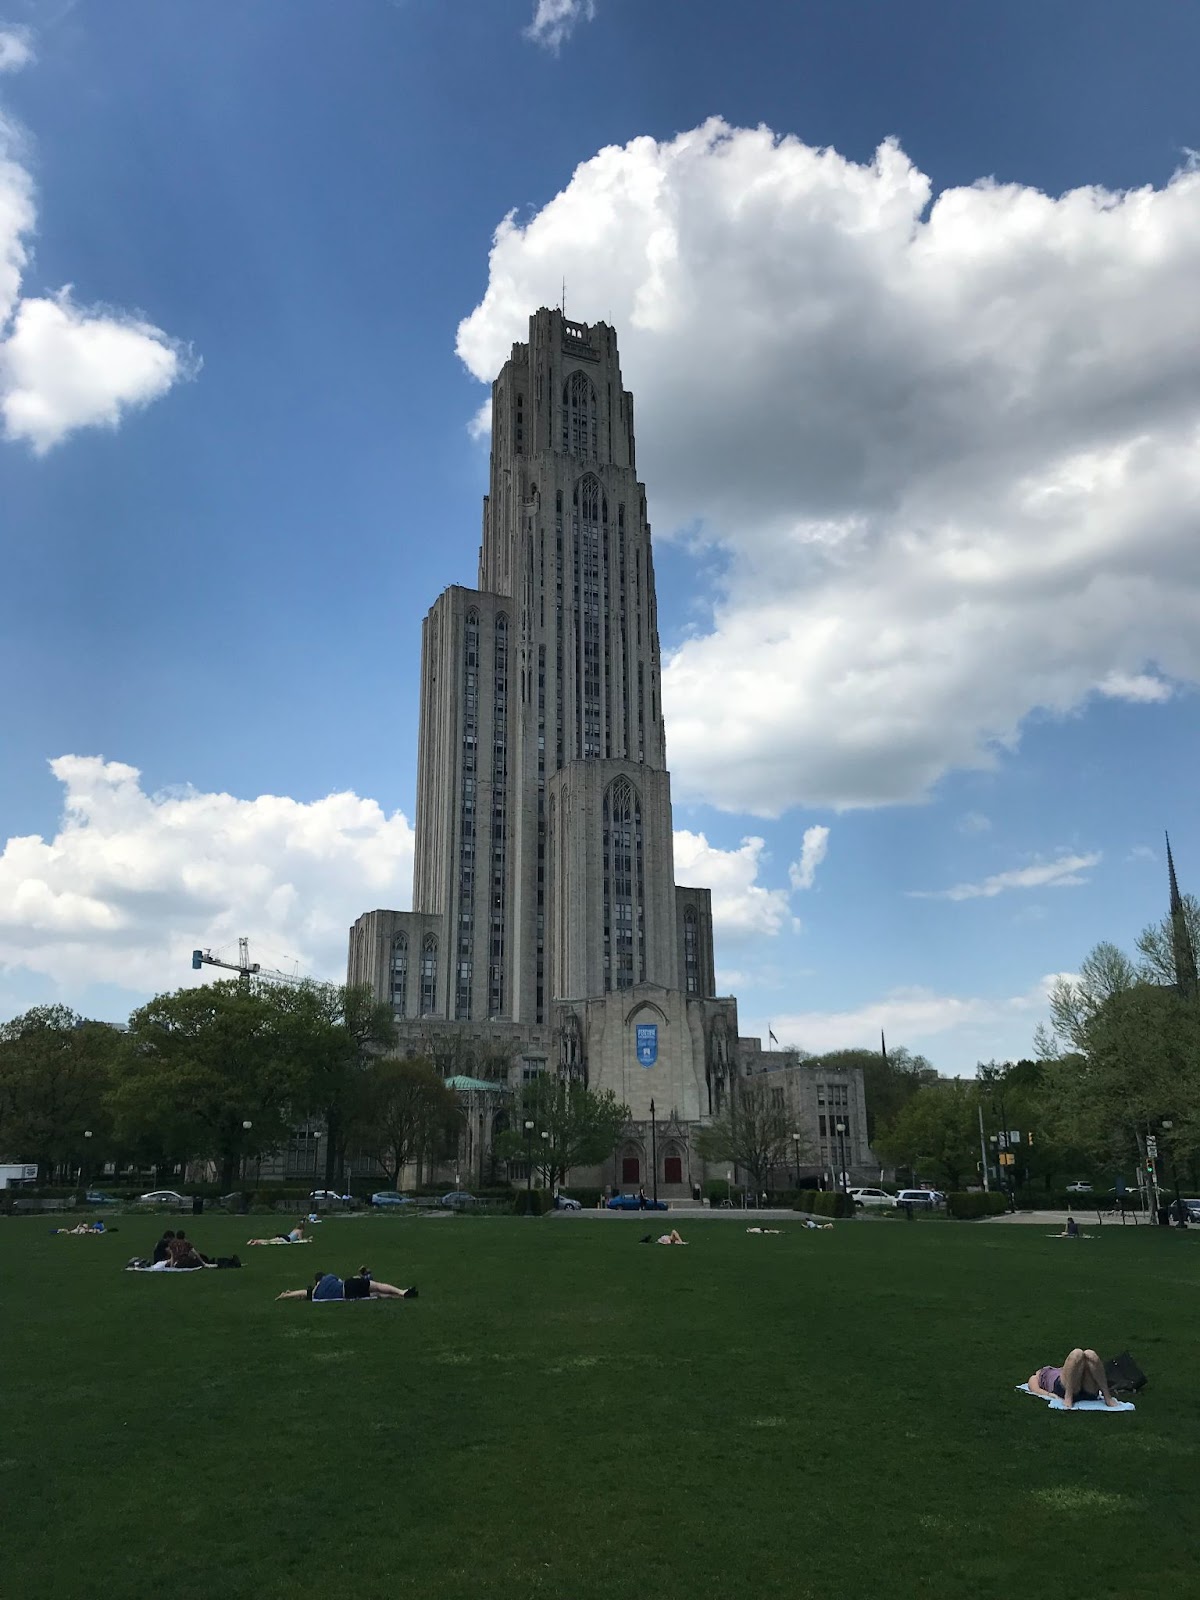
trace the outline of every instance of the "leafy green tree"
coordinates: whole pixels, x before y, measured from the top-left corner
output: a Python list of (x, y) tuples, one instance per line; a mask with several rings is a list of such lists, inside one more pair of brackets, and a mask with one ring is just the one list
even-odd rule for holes
[[(512, 1127), (496, 1140), (496, 1153), (506, 1160), (524, 1160), (528, 1149), (548, 1188), (564, 1180), (573, 1167), (597, 1165), (610, 1157), (630, 1117), (630, 1110), (609, 1090), (595, 1091), (574, 1080), (568, 1080), (544, 1073), (522, 1087), (516, 1092)], [(535, 1123), (531, 1142), (524, 1138), (524, 1123), (528, 1120)]]
[(918, 1172), (928, 1172), (949, 1189), (959, 1189), (967, 1178), (974, 1179), (980, 1163), (978, 1125), (979, 1086), (974, 1080), (950, 1078), (922, 1085), (888, 1124), (879, 1128), (875, 1150), (888, 1162)]
[(823, 1053), (819, 1058), (821, 1064), (833, 1070), (862, 1069), (866, 1104), (868, 1143), (874, 1146), (876, 1127), (893, 1120), (900, 1110), (922, 1085), (936, 1080), (937, 1072), (925, 1057), (899, 1046), (888, 1050), (886, 1060), (881, 1052), (864, 1049), (846, 1049)]
[(101, 1159), (111, 1139), (104, 1096), (123, 1045), (122, 1035), (111, 1026), (82, 1018), (65, 1006), (38, 1006), (0, 1026), (0, 1153), (10, 1159), (36, 1161), (43, 1180), (57, 1167), (79, 1169), (81, 1183), (86, 1181), (85, 1162)]
[(412, 1162), (440, 1161), (455, 1153), (463, 1119), (456, 1095), (429, 1062), (418, 1058), (391, 1058), (374, 1059), (363, 1071), (357, 1087), (358, 1098), (359, 1148), (382, 1166), (392, 1187), (398, 1187), (403, 1169)]
[(395, 1043), (395, 1024), (390, 1006), (376, 1000), (368, 986), (338, 986), (309, 982), (293, 987), (261, 987), (258, 994), (272, 1005), (290, 1059), (302, 1077), (295, 1108), (301, 1114), (321, 1118), (326, 1128), (325, 1187), (342, 1185), (347, 1144), (355, 1135), (354, 1116), (361, 1099), (358, 1080), (371, 1063)]
[(797, 1155), (803, 1161), (811, 1156), (811, 1145), (805, 1139), (799, 1152), (795, 1151), (794, 1118), (785, 1105), (778, 1105), (771, 1085), (756, 1079), (742, 1079), (724, 1112), (700, 1130), (696, 1137), (697, 1151), (706, 1162), (732, 1163), (746, 1169), (753, 1177), (757, 1189), (769, 1188), (773, 1170), (788, 1163)]
[(157, 997), (132, 1015), (122, 1070), (109, 1097), (118, 1135), (149, 1153), (180, 1162), (198, 1156), (218, 1163), (222, 1186), (231, 1187), (240, 1161), (272, 1152), (287, 1140), (308, 1086), (303, 1063), (294, 1058), (295, 1034), (278, 990), (247, 991), (236, 980), (186, 989)]
[(1040, 1027), (1037, 1039), (1039, 1054), (1050, 1057), (1060, 1054), (1063, 1044), (1077, 1052), (1086, 1051), (1089, 1025), (1107, 1001), (1132, 989), (1139, 981), (1138, 969), (1128, 956), (1115, 945), (1106, 941), (1096, 945), (1083, 962), (1078, 977), (1059, 977), (1050, 991), (1049, 1002), (1053, 1031), (1050, 1036)]

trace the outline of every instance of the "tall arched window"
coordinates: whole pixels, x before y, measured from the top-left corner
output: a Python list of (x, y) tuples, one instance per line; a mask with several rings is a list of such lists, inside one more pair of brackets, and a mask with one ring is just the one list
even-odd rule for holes
[(509, 665), (509, 625), (507, 615), (499, 612), (495, 620), (493, 678), (492, 811), (490, 837), (491, 871), (488, 1017), (495, 1018), (502, 1014), (504, 996), (506, 881), (508, 679)]
[(586, 459), (596, 459), (598, 455), (597, 401), (595, 388), (585, 371), (577, 370), (566, 379), (563, 386), (562, 425), (562, 448), (564, 453)]
[(477, 799), (480, 672), (480, 613), (473, 607), (466, 612), (463, 642), (463, 693), (462, 722), (463, 736), (459, 836), (459, 881), (457, 943), (454, 949), (454, 1003), (456, 1020), (468, 1020), (471, 1013), (477, 852), (479, 833)]
[(685, 989), (687, 993), (693, 995), (699, 993), (699, 935), (697, 914), (693, 907), (687, 906), (684, 915), (684, 947)]
[(573, 546), (576, 664), (576, 719), (575, 742), (577, 758), (599, 757), (602, 753), (602, 681), (604, 674), (601, 627), (603, 585), (606, 578), (606, 561), (608, 506), (598, 478), (589, 473), (576, 484), (573, 502)]
[(643, 837), (640, 795), (627, 778), (617, 778), (605, 793), (603, 811), (603, 936), (605, 989), (623, 989), (645, 979), (645, 923)]
[(407, 935), (401, 931), (393, 938), (392, 949), (390, 984), (392, 1009), (397, 1021), (405, 1016), (407, 999), (408, 945)]
[(422, 949), (420, 975), (420, 1015), (430, 1015), (435, 1012), (436, 1004), (437, 941), (434, 935), (430, 934), (425, 937)]

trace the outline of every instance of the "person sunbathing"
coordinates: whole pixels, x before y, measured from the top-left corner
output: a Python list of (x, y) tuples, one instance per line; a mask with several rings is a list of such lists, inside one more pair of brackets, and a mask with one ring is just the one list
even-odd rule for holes
[(685, 1245), (687, 1242), (680, 1235), (677, 1230), (673, 1229), (670, 1232), (659, 1236), (655, 1242), (660, 1245)]
[(61, 1235), (92, 1235), (103, 1234), (108, 1231), (103, 1221), (99, 1219), (93, 1223), (81, 1222), (72, 1228), (60, 1228), (53, 1231)]
[(801, 1220), (801, 1226), (807, 1229), (812, 1230), (830, 1229), (835, 1225), (831, 1222), (818, 1223), (809, 1216)]
[(306, 1236), (304, 1220), (300, 1220), (287, 1234), (280, 1234), (266, 1238), (258, 1238), (247, 1240), (248, 1245), (257, 1246), (299, 1244), (312, 1243), (311, 1239)]
[(747, 1234), (761, 1235), (774, 1234), (780, 1234), (783, 1230), (775, 1229), (763, 1228), (759, 1226), (755, 1226), (746, 1229)]
[(1062, 1400), (1065, 1409), (1071, 1409), (1077, 1402), (1102, 1399), (1107, 1408), (1115, 1408), (1118, 1403), (1113, 1399), (1108, 1386), (1103, 1363), (1095, 1351), (1076, 1347), (1070, 1352), (1061, 1367), (1043, 1366), (1031, 1375), (1028, 1381), (1029, 1392), (1049, 1399), (1056, 1397)]
[(404, 1289), (373, 1279), (367, 1268), (363, 1267), (354, 1276), (343, 1279), (333, 1274), (317, 1272), (311, 1285), (306, 1288), (282, 1291), (276, 1298), (280, 1300), (303, 1299), (315, 1302), (330, 1300), (357, 1300), (371, 1298), (416, 1298), (419, 1292), (415, 1286)]

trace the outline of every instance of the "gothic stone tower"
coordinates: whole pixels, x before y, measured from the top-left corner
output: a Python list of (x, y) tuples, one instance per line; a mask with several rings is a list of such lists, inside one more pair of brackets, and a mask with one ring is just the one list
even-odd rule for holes
[[(440, 1019), (451, 1025), (508, 1024), (514, 1036), (557, 1057), (554, 1067), (605, 1080), (635, 1111), (652, 1096), (688, 1121), (712, 1113), (714, 1070), (718, 1104), (737, 1037), (736, 1002), (716, 999), (709, 890), (675, 885), (653, 558), (644, 486), (637, 480), (633, 398), (622, 383), (615, 332), (542, 308), (530, 318), (528, 343), (516, 344), (493, 386), (491, 457), (476, 588), (450, 587), (433, 604), (423, 628), (413, 912), (368, 912), (351, 930), (349, 977), (391, 998), (399, 1020)], [(645, 1055), (654, 1039), (660, 1055), (633, 1071), (638, 1025)]]

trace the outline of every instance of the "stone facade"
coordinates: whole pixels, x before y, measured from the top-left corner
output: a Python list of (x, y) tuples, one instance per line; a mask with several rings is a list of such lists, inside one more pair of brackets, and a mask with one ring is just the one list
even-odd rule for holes
[[(393, 1005), (401, 1051), (432, 1054), (446, 1073), (478, 1077), (466, 1058), (486, 1057), (489, 1077), (515, 1085), (536, 1069), (561, 1073), (613, 1092), (631, 1108), (631, 1128), (607, 1169), (576, 1180), (646, 1183), (650, 1103), (668, 1131), (660, 1151), (660, 1191), (683, 1193), (703, 1176), (692, 1154), (692, 1133), (725, 1104), (741, 1069), (758, 1067), (757, 1041), (739, 1041), (736, 1000), (717, 997), (710, 891), (675, 884), (670, 779), (666, 764), (653, 559), (644, 485), (637, 480), (633, 400), (622, 384), (615, 332), (541, 309), (493, 385), (491, 462), (476, 589), (451, 586), (434, 603), (423, 626), (413, 909), (367, 911), (351, 928), (347, 977)], [(502, 1106), (471, 1108), (468, 1171), (478, 1168)]]

